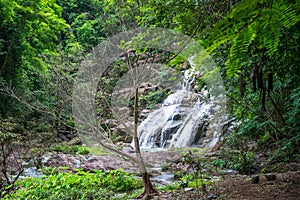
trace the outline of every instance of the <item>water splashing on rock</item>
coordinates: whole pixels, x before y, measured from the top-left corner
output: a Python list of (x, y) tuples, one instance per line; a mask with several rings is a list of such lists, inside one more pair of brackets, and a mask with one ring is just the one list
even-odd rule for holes
[(142, 121), (138, 128), (138, 131), (140, 139), (140, 144), (142, 148), (158, 148), (181, 147), (189, 147), (194, 145), (201, 146), (211, 146), (215, 145), (219, 138), (222, 127), (220, 125), (221, 121), (215, 118), (214, 114), (218, 108), (214, 103), (212, 97), (209, 97), (209, 91), (204, 87), (199, 95), (192, 91), (192, 84), (195, 78), (194, 76), (190, 76), (189, 72), (187, 69), (184, 73), (184, 80), (180, 87), (172, 94), (166, 98), (160, 108), (150, 113), (144, 121)]

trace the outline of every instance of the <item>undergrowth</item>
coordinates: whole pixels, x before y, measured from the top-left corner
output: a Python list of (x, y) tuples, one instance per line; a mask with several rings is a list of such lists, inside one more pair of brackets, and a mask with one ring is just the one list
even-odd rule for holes
[(130, 174), (120, 170), (100, 171), (97, 170), (93, 173), (89, 172), (79, 171), (75, 174), (67, 172), (68, 173), (57, 173), (39, 178), (29, 177), (25, 179), (17, 181), (14, 192), (5, 196), (4, 199), (47, 199), (51, 200), (60, 199), (96, 199), (114, 199), (116, 194), (123, 192), (132, 191), (142, 187), (142, 181)]

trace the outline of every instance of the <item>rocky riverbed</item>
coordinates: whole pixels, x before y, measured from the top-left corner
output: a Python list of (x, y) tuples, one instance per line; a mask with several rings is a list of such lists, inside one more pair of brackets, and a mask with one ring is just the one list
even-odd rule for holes
[[(85, 171), (103, 170), (120, 169), (133, 174), (139, 174), (138, 168), (136, 163), (125, 157), (118, 155), (119, 154), (106, 153), (102, 155), (73, 155), (61, 153), (49, 153), (43, 156), (43, 163), (44, 167), (48, 167), (55, 168), (59, 171), (76, 171), (77, 169), (81, 169)], [(180, 168), (181, 155), (184, 150), (178, 150), (168, 151), (160, 149), (161, 150), (151, 151), (144, 150), (142, 153), (144, 160), (147, 164), (149, 172), (154, 182), (161, 185), (169, 184), (173, 182), (174, 175), (170, 171), (166, 171), (163, 169), (167, 166), (173, 165), (177, 163), (179, 168)], [(26, 167), (24, 176), (33, 176), (37, 177), (42, 175), (41, 170), (39, 170), (34, 167)], [(134, 150), (129, 147), (125, 148), (122, 150), (134, 156)]]
[[(197, 192), (197, 189), (187, 188), (170, 192), (162, 192), (153, 199), (244, 199), (297, 199), (300, 195), (299, 187), (300, 185), (300, 162), (293, 163), (287, 163), (275, 172), (266, 174), (256, 174), (251, 176), (238, 174), (236, 171), (220, 169), (216, 172), (211, 172), (211, 169), (202, 168), (202, 172), (209, 176), (208, 178), (215, 181), (203, 191)], [(194, 157), (213, 160), (217, 156), (216, 152), (205, 152), (201, 149), (175, 149), (167, 150), (159, 149), (155, 151), (145, 150), (142, 153), (143, 157), (148, 164), (148, 169), (151, 175), (152, 181), (157, 185), (164, 185), (174, 183), (174, 171), (186, 173), (193, 173), (193, 171), (188, 163), (183, 162), (183, 154), (188, 150), (192, 151)], [(50, 167), (54, 167), (61, 171), (75, 171), (79, 168), (85, 171), (119, 169), (138, 175), (137, 165), (128, 159), (116, 154), (94, 155), (73, 155), (58, 153), (53, 154), (45, 155), (44, 160), (44, 165)], [(29, 176), (41, 175), (40, 171), (35, 169), (29, 168), (27, 171)], [(132, 149), (124, 148), (124, 151), (134, 154)], [(253, 182), (253, 177), (257, 177), (258, 182)]]

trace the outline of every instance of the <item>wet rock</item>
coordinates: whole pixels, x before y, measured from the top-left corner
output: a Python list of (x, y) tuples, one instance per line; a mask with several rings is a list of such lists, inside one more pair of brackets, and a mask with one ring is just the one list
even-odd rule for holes
[(140, 96), (141, 95), (145, 95), (149, 92), (153, 92), (159, 89), (159, 86), (156, 84), (155, 84), (148, 82), (143, 82), (145, 83), (141, 83), (138, 90)]
[(184, 188), (185, 193), (186, 192), (195, 190), (193, 189), (195, 188)]
[(265, 176), (267, 181), (271, 181), (276, 180), (276, 175), (272, 174), (266, 174)]
[(122, 168), (124, 163), (118, 164), (117, 164), (120, 159), (120, 158), (115, 157), (117, 158), (112, 159), (112, 156), (84, 156), (74, 155), (62, 154), (61, 153), (54, 155), (46, 164), (45, 162), (45, 166), (55, 167), (59, 169), (61, 166), (69, 167), (69, 170), (75, 172), (74, 169), (78, 169), (79, 168), (84, 170), (85, 171), (104, 170)]
[(251, 183), (254, 184), (258, 184), (259, 182), (259, 176), (255, 176), (251, 178)]
[[(177, 123), (170, 125), (167, 129), (163, 130), (162, 131), (162, 132), (160, 136), (160, 140), (162, 136), (163, 137), (162, 139), (163, 141), (167, 141), (173, 138), (171, 137), (177, 132), (180, 127), (181, 127), (182, 123)], [(163, 142), (162, 147), (166, 147), (166, 143), (164, 143)]]
[(133, 124), (130, 122), (127, 123), (119, 125), (116, 127), (111, 129), (113, 137), (114, 137), (116, 141), (114, 142), (121, 142), (130, 143), (132, 140), (132, 136), (130, 131), (133, 129)]
[(94, 157), (92, 157), (86, 160), (88, 161), (86, 162), (91, 163), (99, 161)]
[(161, 145), (161, 140), (162, 128), (158, 128), (157, 131), (157, 135), (155, 141), (155, 145), (158, 147), (162, 146)]
[(152, 110), (146, 109), (144, 109), (140, 112), (139, 117), (141, 119), (145, 119), (151, 111)]
[(213, 199), (217, 199), (219, 196), (218, 195), (210, 194), (208, 196), (207, 194), (207, 199), (209, 200)]
[(128, 153), (135, 153), (135, 149), (131, 146), (129, 145), (125, 146), (124, 146), (122, 150), (123, 152)]
[(78, 137), (76, 137), (67, 142), (69, 145), (81, 145), (82, 143), (80, 138)]
[(178, 113), (177, 113), (172, 116), (172, 120), (176, 121), (177, 120), (181, 120), (182, 118), (180, 114)]
[(238, 171), (230, 169), (223, 169), (225, 170), (221, 170), (221, 173), (225, 175), (233, 175), (238, 174)]

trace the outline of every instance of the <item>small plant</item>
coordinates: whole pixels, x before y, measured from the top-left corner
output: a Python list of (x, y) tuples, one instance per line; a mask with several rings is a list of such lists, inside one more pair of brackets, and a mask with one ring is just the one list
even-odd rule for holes
[(181, 188), (180, 182), (173, 182), (175, 183), (165, 185), (165, 186), (159, 188), (159, 190), (166, 191), (170, 191), (177, 190), (180, 186)]
[(193, 156), (191, 151), (189, 149), (188, 151), (183, 153), (182, 158), (182, 162), (188, 164), (192, 170), (193, 174), (189, 174), (182, 177), (179, 183), (180, 186), (183, 187), (191, 187), (196, 188), (197, 192), (198, 198), (200, 197), (200, 188), (201, 190), (203, 195), (206, 194), (206, 185), (210, 183), (209, 182), (205, 180), (203, 173), (202, 175), (202, 170), (204, 167), (204, 161), (198, 158), (194, 157)]
[(221, 153), (223, 156), (225, 161), (224, 166), (224, 167), (236, 170), (242, 173), (246, 174), (250, 174), (252, 169), (254, 169), (256, 165), (256, 161), (254, 152), (250, 151), (250, 149), (247, 142), (248, 142), (247, 138), (244, 136), (236, 134), (238, 133), (233, 133), (225, 138), (225, 144), (228, 146), (221, 149)]
[(51, 167), (43, 167), (41, 170), (44, 175), (54, 175), (59, 173), (58, 170), (58, 168), (54, 167), (55, 168)]
[(211, 163), (215, 166), (220, 168), (224, 168), (226, 165), (226, 161), (223, 159), (217, 159), (215, 160)]
[(180, 187), (183, 188), (188, 187), (190, 182), (193, 181), (194, 177), (191, 175), (186, 175), (182, 177), (179, 182), (178, 182)]
[(89, 149), (86, 147), (82, 146), (78, 148), (77, 154), (82, 155), (86, 155), (90, 153)]

